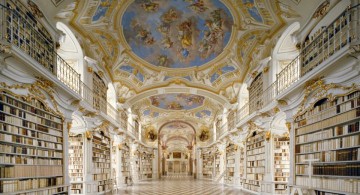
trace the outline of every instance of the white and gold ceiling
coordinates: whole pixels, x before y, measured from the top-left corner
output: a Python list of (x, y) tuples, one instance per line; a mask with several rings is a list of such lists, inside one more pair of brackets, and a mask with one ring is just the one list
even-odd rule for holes
[[(290, 0), (131, 0), (64, 0), (57, 9), (53, 21), (61, 21), (67, 24), (74, 32), (84, 51), (85, 55), (97, 60), (108, 73), (116, 89), (118, 103), (131, 108), (138, 115), (143, 126), (153, 125), (158, 129), (166, 124), (165, 129), (158, 137), (164, 139), (161, 143), (167, 145), (172, 140), (186, 148), (187, 144), (193, 144), (198, 132), (181, 137), (181, 128), (173, 128), (174, 133), (170, 131), (171, 127), (191, 124), (196, 130), (202, 127), (210, 127), (224, 108), (236, 103), (242, 83), (262, 59), (269, 57), (278, 37), (285, 28), (294, 21), (304, 22), (312, 10), (304, 9), (312, 1)], [(40, 8), (45, 3), (39, 1)], [(187, 121), (184, 124), (178, 121)], [(49, 9), (54, 14), (54, 9)], [(168, 137), (173, 134), (174, 138)], [(294, 11), (301, 9), (301, 12)]]

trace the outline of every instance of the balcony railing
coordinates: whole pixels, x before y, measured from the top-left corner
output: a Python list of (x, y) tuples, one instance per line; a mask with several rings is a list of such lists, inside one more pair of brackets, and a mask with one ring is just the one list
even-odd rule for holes
[(358, 41), (360, 32), (356, 32), (358, 27), (356, 25), (352, 26), (351, 24), (359, 20), (358, 16), (354, 14), (354, 9), (359, 9), (359, 4), (345, 11), (339, 16), (327, 27), (322, 30), (319, 35), (303, 48), (300, 54), (283, 69), (277, 76), (277, 80), (275, 81), (277, 84), (277, 94), (282, 92), (327, 59), (334, 55), (338, 51), (348, 45), (352, 42)]
[(0, 5), (0, 15), (1, 21), (0, 36), (1, 42), (9, 44), (16, 47), (48, 70), (50, 74), (54, 75), (60, 81), (76, 93), (80, 95), (83, 101), (87, 103), (92, 107), (97, 110), (104, 113), (116, 121), (120, 121), (120, 125), (125, 131), (127, 126), (127, 122), (122, 121), (118, 116), (117, 110), (104, 98), (96, 94), (86, 85), (81, 81), (80, 76), (69, 64), (56, 53), (55, 48), (55, 43), (44, 29), (39, 27), (39, 23), (33, 17), (29, 19), (29, 15), (24, 13), (20, 10), (11, 8), (11, 6), (7, 4), (8, 6)]
[[(275, 100), (278, 95), (291, 86), (301, 78), (306, 75), (327, 59), (334, 55), (343, 48), (353, 42), (359, 42), (359, 28), (358, 24), (352, 24), (359, 20), (358, 16), (354, 13), (355, 9), (359, 10), (359, 4), (345, 11), (339, 16), (326, 28), (322, 29), (322, 32), (318, 36), (305, 46), (297, 57), (293, 60), (278, 74), (275, 82), (271, 84), (268, 88), (262, 91), (262, 95), (252, 99), (237, 111), (236, 119), (238, 123), (254, 111), (262, 109)], [(251, 109), (249, 105), (252, 105)]]
[(16, 47), (32, 58), (49, 71), (53, 75), (72, 90), (79, 94), (80, 92), (80, 75), (64, 60), (55, 52), (55, 43), (45, 29), (32, 17), (28, 14), (26, 14), (19, 9), (12, 9), (9, 3), (7, 6), (1, 5), (0, 14), (1, 22), (1, 35), (0, 33), (1, 42), (9, 44)]

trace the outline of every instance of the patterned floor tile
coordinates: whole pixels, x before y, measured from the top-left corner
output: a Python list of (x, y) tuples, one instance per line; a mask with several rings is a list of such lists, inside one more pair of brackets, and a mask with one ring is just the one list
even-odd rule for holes
[(171, 175), (163, 178), (159, 180), (151, 180), (145, 181), (120, 189), (112, 194), (131, 195), (250, 195), (240, 190), (232, 187), (229, 187), (209, 181), (193, 179), (193, 177), (181, 175)]

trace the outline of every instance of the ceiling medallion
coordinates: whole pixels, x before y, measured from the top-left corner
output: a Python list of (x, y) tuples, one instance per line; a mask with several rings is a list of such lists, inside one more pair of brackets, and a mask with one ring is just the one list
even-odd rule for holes
[(187, 68), (200, 66), (209, 62), (217, 57), (224, 49), (230, 39), (231, 29), (234, 22), (231, 14), (228, 8), (219, 0), (208, 0), (190, 1), (186, 0), (176, 1), (170, 1), (162, 0), (150, 1), (134, 0), (125, 11), (122, 17), (122, 26), (125, 39), (134, 54), (152, 65), (170, 68)]

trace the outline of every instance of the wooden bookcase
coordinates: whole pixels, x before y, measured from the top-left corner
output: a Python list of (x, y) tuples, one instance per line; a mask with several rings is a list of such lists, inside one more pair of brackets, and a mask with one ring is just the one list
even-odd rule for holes
[(9, 194), (68, 194), (68, 187), (64, 185), (64, 164), (63, 157), (64, 153), (63, 142), (63, 127), (62, 118), (50, 109), (40, 100), (33, 98), (29, 99), (21, 97), (4, 90), (0, 90), (0, 193)]
[(141, 179), (151, 179), (152, 177), (152, 154), (144, 153), (141, 156)]
[(93, 91), (94, 95), (93, 100), (93, 107), (97, 110), (99, 110), (103, 112), (103, 113), (107, 113), (107, 102), (106, 104), (107, 96), (107, 87), (105, 83), (102, 79), (98, 74), (94, 72), (93, 75)]
[(226, 172), (224, 182), (227, 184), (234, 184), (234, 180), (235, 166), (235, 158), (236, 146), (234, 144), (230, 144), (226, 149)]
[(290, 141), (289, 137), (275, 137), (274, 140), (274, 172), (275, 190), (275, 194), (286, 194), (288, 179), (290, 175), (290, 156), (289, 149)]
[(71, 187), (70, 193), (73, 194), (84, 194), (84, 143), (84, 139), (83, 135), (79, 134), (80, 135), (69, 136), (69, 141), (68, 139), (69, 145), (69, 172)]
[(202, 167), (202, 177), (207, 179), (211, 179), (213, 177), (214, 163), (214, 157), (210, 152), (206, 151), (204, 151), (204, 153), (202, 155), (203, 162)]
[(245, 180), (243, 180), (245, 172), (245, 163), (244, 165), (245, 161), (244, 162), (245, 158), (245, 148), (243, 147), (238, 147), (239, 151), (240, 149), (239, 170), (239, 174), (240, 186), (243, 186), (243, 181)]
[(110, 146), (111, 148), (110, 142), (110, 138), (107, 136), (102, 132), (95, 132), (93, 133), (92, 144), (92, 158), (93, 168), (92, 173), (93, 179), (96, 183), (94, 188), (93, 191), (102, 192), (106, 192), (112, 189), (111, 169)]
[(11, 43), (19, 48), (38, 62), (54, 74), (56, 73), (56, 65), (55, 61), (56, 56), (55, 49), (55, 43), (43, 24), (41, 24), (27, 7), (23, 5), (21, 1), (11, 0), (6, 0), (6, 7), (13, 9), (10, 11), (4, 11), (4, 21), (6, 24), (5, 36), (8, 42)]
[(260, 182), (263, 181), (265, 170), (265, 145), (264, 132), (258, 132), (256, 131), (252, 133), (252, 135), (247, 139), (246, 144), (246, 178), (243, 187), (249, 190), (256, 191), (260, 191)]
[(261, 73), (257, 75), (254, 80), (251, 84), (249, 90), (249, 103), (250, 113), (252, 113), (257, 110), (261, 108), (263, 104), (262, 100), (263, 90), (263, 77), (262, 73)]
[[(345, 194), (349, 193), (360, 194), (360, 131), (359, 127), (360, 117), (360, 92), (356, 91), (331, 100), (325, 98), (318, 101), (312, 106), (295, 118), (295, 182), (297, 186), (305, 186), (315, 189), (315, 193), (320, 194)], [(307, 160), (317, 159), (317, 161), (313, 162), (311, 168)], [(312, 179), (308, 178), (311, 173)]]

